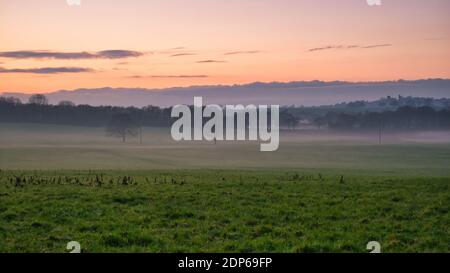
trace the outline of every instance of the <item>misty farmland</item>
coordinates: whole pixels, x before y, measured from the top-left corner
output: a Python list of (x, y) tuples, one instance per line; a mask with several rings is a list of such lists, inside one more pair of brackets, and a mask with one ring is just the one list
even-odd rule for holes
[[(279, 150), (268, 153), (259, 152), (259, 141), (173, 141), (169, 126), (127, 126), (136, 131), (125, 138), (109, 135), (106, 126), (81, 126), (35, 122), (0, 122), (0, 252), (65, 252), (67, 242), (80, 241), (82, 252), (365, 252), (368, 241), (380, 241), (384, 252), (427, 252), (448, 251), (449, 190), (450, 131), (435, 126), (446, 124), (435, 117), (444, 110), (420, 112), (435, 118), (412, 119), (410, 125), (425, 127), (421, 129), (393, 128), (393, 122), (383, 127), (376, 122), (366, 128), (336, 128), (307, 124), (289, 125), (290, 118), (301, 114), (304, 109), (290, 109), (292, 116), (288, 115), (280, 133)], [(363, 125), (369, 116), (357, 115), (359, 119), (347, 119), (354, 114), (347, 114), (339, 119)], [(63, 105), (68, 113), (76, 106)], [(313, 112), (314, 118), (323, 117), (322, 113)]]

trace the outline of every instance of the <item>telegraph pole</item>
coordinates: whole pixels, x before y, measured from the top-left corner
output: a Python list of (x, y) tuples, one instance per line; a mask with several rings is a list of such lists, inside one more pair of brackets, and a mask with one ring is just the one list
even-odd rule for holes
[(380, 120), (379, 128), (378, 137), (379, 143), (381, 146), (382, 142), (382, 136), (384, 124), (382, 120)]

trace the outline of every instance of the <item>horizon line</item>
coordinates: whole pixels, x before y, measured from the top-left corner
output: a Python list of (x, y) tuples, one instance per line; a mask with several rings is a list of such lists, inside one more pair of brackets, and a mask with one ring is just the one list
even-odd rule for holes
[(256, 81), (240, 84), (218, 84), (200, 85), (180, 86), (176, 86), (160, 88), (134, 87), (113, 87), (109, 86), (95, 87), (82, 87), (74, 89), (61, 89), (50, 91), (29, 92), (17, 91), (4, 91), (0, 92), (0, 95), (17, 93), (20, 94), (49, 94), (61, 92), (73, 92), (85, 89), (87, 90), (104, 89), (143, 89), (148, 90), (154, 92), (163, 91), (173, 89), (203, 88), (228, 87), (232, 88), (237, 87), (242, 87), (257, 84), (267, 85), (272, 84), (281, 84), (304, 83), (319, 83), (330, 84), (334, 83), (347, 84), (370, 84), (393, 83), (409, 82), (428, 81), (450, 81), (450, 78), (442, 78), (438, 77), (436, 78), (428, 78), (406, 79), (387, 80), (365, 81), (356, 81), (334, 80), (327, 81), (321, 80), (309, 80), (275, 81)]

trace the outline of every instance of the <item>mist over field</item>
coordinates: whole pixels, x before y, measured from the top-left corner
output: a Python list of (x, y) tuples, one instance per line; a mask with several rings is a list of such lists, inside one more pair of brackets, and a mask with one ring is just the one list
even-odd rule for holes
[(2, 123), (0, 138), (0, 166), (4, 169), (46, 170), (73, 169), (127, 169), (131, 170), (146, 169), (202, 169), (206, 168), (221, 169), (281, 169), (336, 171), (344, 173), (368, 173), (375, 171), (377, 175), (395, 174), (400, 175), (450, 175), (448, 164), (450, 160), (450, 131), (394, 131), (383, 133), (383, 145), (379, 145), (379, 137), (377, 129), (362, 132), (317, 130), (299, 131), (282, 131), (280, 137), (280, 146), (278, 152), (260, 153), (258, 141), (248, 141), (234, 142), (220, 141), (216, 144), (206, 141), (185, 141), (177, 142), (172, 140), (169, 128), (143, 128), (142, 144), (139, 138), (132, 138), (123, 144), (120, 139), (107, 137), (103, 128), (31, 124), (6, 124)]

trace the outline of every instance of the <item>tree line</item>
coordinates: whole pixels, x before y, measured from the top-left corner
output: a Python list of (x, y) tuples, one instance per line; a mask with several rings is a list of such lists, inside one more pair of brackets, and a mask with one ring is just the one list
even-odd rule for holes
[(0, 122), (25, 123), (40, 123), (81, 126), (98, 127), (103, 127), (110, 123), (113, 118), (125, 115), (131, 120), (139, 126), (152, 127), (165, 127), (170, 126), (171, 122), (170, 118), (171, 108), (161, 108), (153, 106), (147, 106), (142, 108), (130, 107), (102, 106), (76, 105), (69, 101), (63, 101), (56, 105), (50, 105), (44, 95), (34, 95), (30, 98), (28, 103), (21, 103), (18, 99), (10, 97), (0, 97)]
[[(381, 127), (388, 129), (450, 129), (450, 106), (446, 106), (446, 99), (434, 101), (418, 98), (399, 98), (400, 106), (396, 108), (391, 107), (383, 110), (377, 109), (376, 111), (363, 108), (359, 111), (354, 111), (358, 104), (361, 108), (362, 102), (346, 103), (344, 108), (341, 104), (332, 106), (314, 107), (283, 107), (280, 111), (280, 126), (284, 129), (295, 129), (305, 125), (320, 128), (355, 130), (360, 129), (377, 129)], [(117, 136), (117, 128), (124, 127), (123, 124), (130, 124), (129, 135), (136, 135), (140, 127), (169, 127), (177, 119), (171, 118), (171, 108), (162, 108), (150, 105), (143, 108), (131, 107), (76, 105), (69, 101), (62, 101), (56, 105), (49, 104), (46, 96), (37, 94), (30, 97), (28, 103), (22, 103), (19, 99), (10, 97), (0, 97), (0, 122), (17, 123), (40, 123), (81, 126), (104, 127), (110, 128), (109, 133)], [(412, 102), (414, 106), (404, 105), (405, 100)], [(419, 102), (425, 102), (428, 104), (420, 106)], [(441, 107), (433, 107), (438, 102)], [(388, 101), (393, 102), (393, 98), (387, 98)], [(381, 103), (387, 100), (381, 98)], [(119, 136), (123, 137), (123, 131)]]
[(392, 111), (376, 112), (351, 113), (333, 112), (329, 112), (323, 116), (315, 118), (313, 123), (319, 127), (322, 126), (326, 126), (331, 129), (369, 129), (380, 128), (398, 130), (413, 130), (417, 129), (424, 130), (435, 130), (450, 129), (450, 108), (437, 110), (427, 106), (419, 107), (404, 106)]

